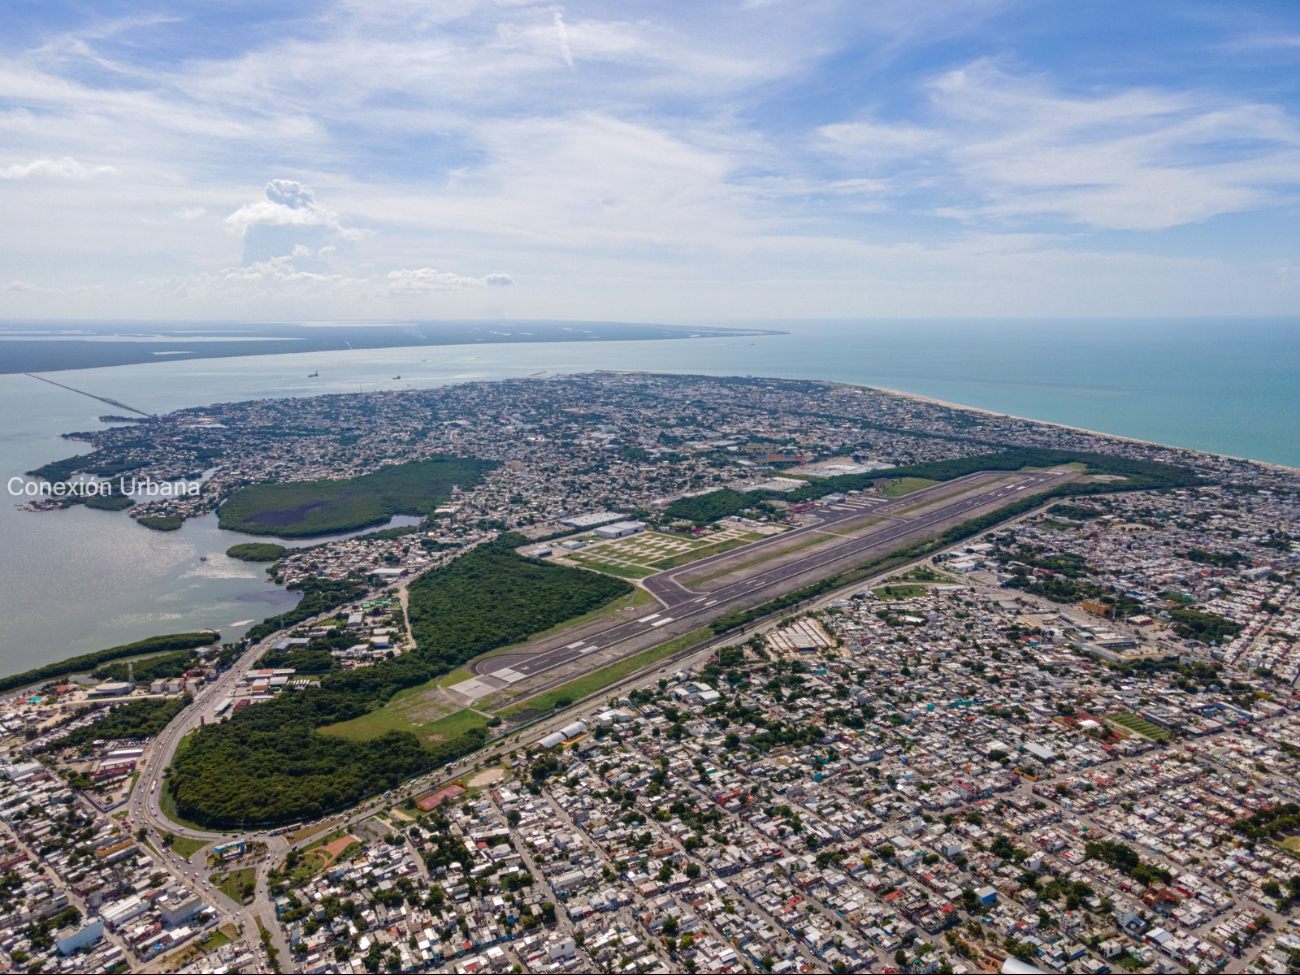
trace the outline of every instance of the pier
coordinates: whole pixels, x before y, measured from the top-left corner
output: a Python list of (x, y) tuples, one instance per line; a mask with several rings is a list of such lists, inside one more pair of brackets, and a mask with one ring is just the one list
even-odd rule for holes
[(40, 376), (32, 373), (23, 373), (31, 378), (92, 398), (117, 408), (146, 417), (151, 417), (155, 414), (132, 407), (114, 399), (90, 393)]

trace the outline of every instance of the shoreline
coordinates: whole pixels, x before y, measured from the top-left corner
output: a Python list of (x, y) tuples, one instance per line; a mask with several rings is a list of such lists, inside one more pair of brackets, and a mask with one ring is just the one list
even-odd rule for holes
[(1284, 471), (1296, 471), (1300, 470), (1283, 464), (1234, 455), (1181, 446), (1099, 431), (1063, 423), (1005, 413), (984, 408), (951, 402), (920, 394), (878, 386), (830, 381), (830, 385), (856, 389), (863, 389), (956, 410), (971, 412), (999, 418), (1039, 424), (1110, 440), (1215, 458), (1219, 458), (1262, 466), (1267, 468)]

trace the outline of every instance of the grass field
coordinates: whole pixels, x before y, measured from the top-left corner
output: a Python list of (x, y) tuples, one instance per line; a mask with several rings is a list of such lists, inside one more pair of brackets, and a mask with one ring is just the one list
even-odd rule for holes
[(925, 595), (927, 588), (921, 585), (891, 583), (873, 590), (877, 597), (883, 599), (905, 599)]
[(333, 824), (331, 821), (313, 826), (307, 826), (286, 835), (286, 839), (293, 844), (298, 843), (310, 837), (330, 829)]
[(901, 497), (930, 486), (940, 483), (939, 481), (918, 477), (906, 477), (885, 481), (879, 489), (884, 496), (894, 498)]
[(308, 537), (354, 530), (382, 524), (395, 515), (431, 516), (437, 506), (450, 498), (452, 486), (471, 487), (495, 464), (468, 458), (444, 457), (390, 466), (356, 478), (248, 485), (235, 492), (218, 509), (219, 527), (257, 535), (285, 537)]
[[(469, 709), (455, 710), (456, 705), (407, 695), (403, 702), (391, 702), (384, 707), (352, 720), (322, 727), (319, 732), (355, 740), (369, 740), (391, 731), (410, 732), (425, 741), (452, 740), (474, 727), (486, 727), (487, 719)], [(411, 690), (417, 691), (429, 686), (425, 685)]]
[(246, 898), (244, 892), (247, 887), (256, 884), (256, 870), (250, 866), (226, 872), (218, 872), (211, 875), (210, 882), (238, 905), (251, 900), (251, 896)]
[(749, 568), (791, 553), (795, 552), (829, 540), (826, 535), (813, 533), (801, 538), (793, 544), (784, 547), (774, 548), (757, 557), (705, 575), (691, 580), (689, 585), (694, 585), (705, 582)]
[(573, 702), (621, 680), (640, 669), (674, 654), (696, 643), (702, 642), (712, 636), (712, 631), (707, 628), (701, 628), (654, 648), (647, 650), (553, 689), (512, 707), (502, 713), (503, 717), (515, 716), (527, 711), (543, 712), (554, 709), (559, 701), (567, 700)]
[(211, 841), (191, 838), (183, 836), (176, 836), (169, 848), (184, 859), (189, 859), (192, 855), (208, 845)]
[(1155, 741), (1168, 741), (1173, 737), (1170, 732), (1136, 715), (1128, 712), (1111, 717), (1110, 720), (1142, 736)]

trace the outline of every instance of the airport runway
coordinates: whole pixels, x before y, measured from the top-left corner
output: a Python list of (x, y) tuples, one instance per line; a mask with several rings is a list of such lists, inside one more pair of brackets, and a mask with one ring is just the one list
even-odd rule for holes
[[(932, 536), (981, 508), (1008, 503), (1026, 492), (1043, 490), (1073, 475), (1067, 472), (981, 472), (892, 499), (856, 497), (817, 508), (818, 522), (645, 578), (641, 583), (660, 603), (635, 620), (609, 623), (604, 628), (564, 644), (486, 658), (469, 666), (477, 681), (474, 689), (492, 692), (626, 642), (626, 653), (638, 652), (697, 629), (734, 610), (750, 608), (875, 557)], [(738, 565), (761, 558), (765, 551), (791, 548), (791, 540), (815, 532), (825, 534), (828, 541), (838, 537), (830, 530), (853, 520), (879, 520), (843, 536), (843, 544), (774, 565), (754, 564), (750, 575), (703, 594), (681, 584), (679, 577), (730, 561)]]

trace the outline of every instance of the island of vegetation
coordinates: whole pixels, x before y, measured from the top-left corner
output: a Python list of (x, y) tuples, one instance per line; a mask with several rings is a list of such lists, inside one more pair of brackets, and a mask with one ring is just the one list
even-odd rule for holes
[(355, 478), (255, 484), (236, 490), (218, 509), (219, 527), (251, 534), (295, 538), (334, 534), (383, 524), (396, 515), (429, 516), (452, 496), (453, 487), (469, 488), (478, 484), (484, 474), (496, 466), (494, 462), (446, 456), (387, 467)]
[(142, 516), (136, 519), (140, 525), (157, 531), (168, 532), (179, 530), (182, 526), (184, 519), (180, 514), (165, 514), (163, 515), (150, 515)]
[(366, 741), (322, 733), (321, 727), (358, 718), (384, 705), (400, 690), (424, 684), (474, 657), (587, 613), (632, 590), (623, 580), (521, 557), (513, 549), (525, 539), (508, 533), (415, 580), (409, 588), (410, 613), (417, 649), (365, 668), (324, 673), (318, 685), (286, 693), (256, 707), (241, 710), (227, 721), (199, 728), (175, 757), (168, 784), (180, 815), (209, 827), (279, 823), (320, 816), (481, 747), (487, 733), (479, 725), (450, 740), (422, 740), (410, 732), (392, 731)]
[(151, 637), (140, 641), (73, 657), (0, 679), (0, 693), (42, 682), (81, 673), (88, 673), (103, 665), (114, 661), (171, 651), (186, 651), (215, 644), (221, 639), (220, 634), (214, 631), (202, 631)]
[(228, 557), (247, 562), (274, 562), (291, 550), (281, 545), (270, 543), (241, 543), (229, 547), (225, 553)]

